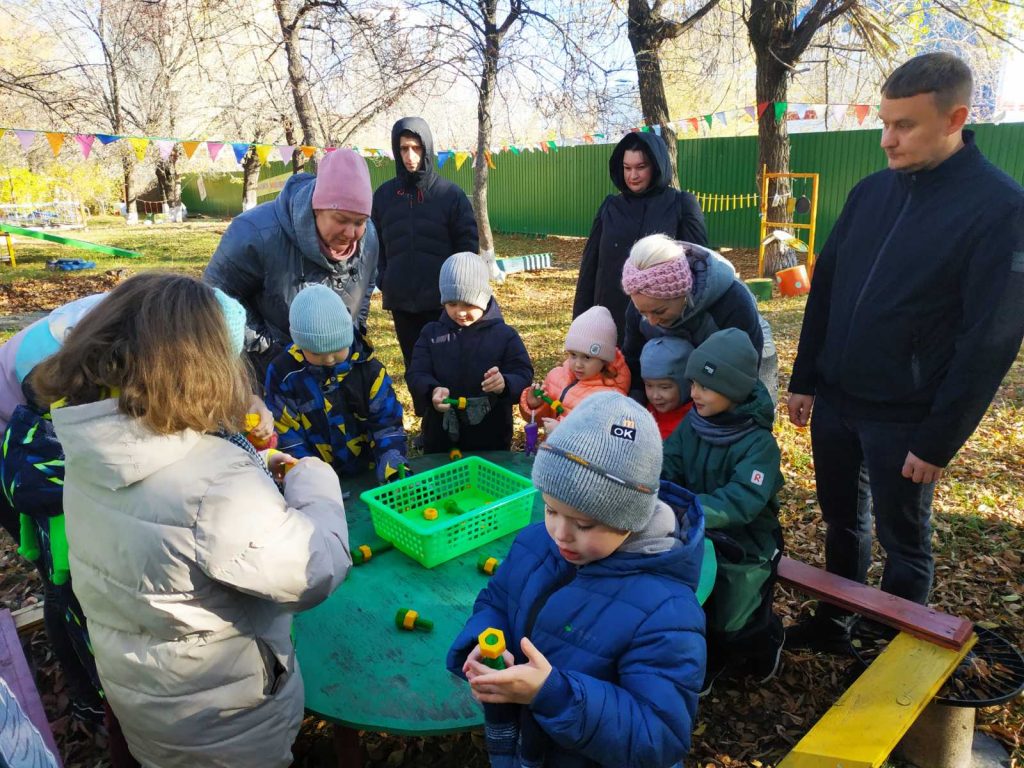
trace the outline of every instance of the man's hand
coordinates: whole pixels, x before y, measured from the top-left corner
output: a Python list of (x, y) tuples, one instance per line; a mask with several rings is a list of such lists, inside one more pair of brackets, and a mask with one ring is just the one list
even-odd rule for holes
[(441, 402), (450, 396), (449, 388), (441, 387), (436, 387), (432, 393), (432, 404), (435, 410), (441, 413), (443, 413), (451, 409), (451, 405), (449, 404)]
[(483, 392), (491, 394), (500, 394), (505, 390), (506, 384), (503, 376), (497, 367), (491, 367), (485, 374), (481, 386)]
[(806, 427), (809, 421), (813, 407), (814, 399), (813, 395), (790, 393), (788, 398), (787, 405), (789, 418), (792, 424), (798, 427)]
[(902, 469), (902, 476), (915, 482), (925, 484), (935, 482), (939, 479), (943, 471), (943, 468), (929, 463), (915, 456), (912, 452), (908, 452), (905, 462)]
[(489, 670), (488, 673), (475, 675), (471, 682), (471, 692), (478, 701), (485, 703), (510, 703), (527, 704), (531, 703), (552, 671), (552, 666), (527, 637), (521, 640), (521, 648), (527, 659), (527, 663), (515, 665), (500, 671)]

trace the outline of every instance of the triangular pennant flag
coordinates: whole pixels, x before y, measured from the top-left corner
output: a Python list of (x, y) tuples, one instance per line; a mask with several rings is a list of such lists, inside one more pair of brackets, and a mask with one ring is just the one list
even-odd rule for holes
[(771, 102), (759, 102), (757, 105), (757, 118), (760, 119), (760, 118), (768, 107)]
[(280, 156), (283, 163), (291, 163), (295, 148), (293, 145), (279, 145), (277, 148)]
[(452, 153), (449, 151), (442, 151), (438, 153), (438, 169), (440, 170), (451, 157)]
[(256, 144), (255, 148), (258, 160), (260, 165), (265, 165), (269, 158), (270, 153), (273, 148), (273, 145), (261, 144)]
[(36, 133), (35, 131), (25, 130), (15, 130), (14, 132), (20, 144), (23, 151), (27, 152), (35, 141)]
[(757, 109), (755, 106), (744, 106), (744, 112), (751, 122), (752, 121), (756, 120), (758, 116)]
[(1007, 114), (1007, 110), (1001, 109), (995, 112), (992, 116), (991, 121), (994, 125), (998, 125), (1005, 121)]
[(780, 122), (786, 114), (788, 106), (788, 102), (774, 102), (774, 116), (776, 122)]
[(78, 144), (85, 159), (89, 158), (93, 144), (96, 138), (96, 136), (92, 134), (77, 134), (74, 138)]
[(513, 154), (517, 156), (521, 153), (519, 148), (513, 145), (514, 146), (510, 146), (510, 150)]
[(809, 104), (804, 113), (804, 119), (813, 120), (824, 118), (827, 105), (823, 104)]
[(594, 137), (604, 140), (606, 138), (606, 134), (604, 133), (596, 133), (595, 132)]
[(553, 140), (549, 140), (546, 145), (553, 151), (557, 152), (558, 150), (558, 146), (557, 142)]
[(699, 122), (697, 117), (692, 117), (687, 119), (688, 124), (692, 127), (693, 132), (699, 132)]
[(338, 148), (333, 146), (329, 146), (324, 148), (325, 154), (329, 154), (337, 150)]
[(836, 125), (841, 124), (848, 110), (848, 105), (842, 104), (837, 104), (828, 106), (829, 117)]
[(299, 147), (300, 150), (307, 159), (312, 157), (315, 152), (316, 148), (312, 146), (303, 145)]
[(592, 144), (594, 143), (594, 137), (591, 135), (587, 134), (583, 136), (583, 140), (585, 143)]
[(863, 124), (863, 122), (869, 113), (870, 109), (869, 105), (863, 104), (854, 105), (854, 111), (858, 124)]
[(484, 154), (487, 164), (490, 169), (495, 169), (496, 167), (492, 157), (492, 152), (485, 150)]
[(725, 111), (720, 111), (714, 114), (715, 118), (719, 120), (723, 126), (727, 126), (727, 120)]
[(652, 126), (652, 128), (655, 134), (660, 137), (662, 134), (662, 126), (658, 124)]
[(250, 147), (249, 143), (243, 143), (240, 142), (236, 143), (231, 143), (232, 149), (237, 163), (241, 164)]
[(195, 141), (182, 141), (181, 143), (186, 159), (191, 159), (201, 142)]
[(147, 147), (150, 139), (141, 137), (128, 137), (128, 141), (134, 149), (137, 160), (141, 162), (144, 160)]
[(116, 135), (100, 134), (96, 134), (96, 138), (100, 141), (101, 145), (105, 146), (118, 140), (122, 137)]
[(650, 128), (648, 125), (644, 125), (639, 128), (640, 132), (644, 132), (645, 133), (650, 132)]
[(6, 132), (6, 129), (0, 128), (0, 139), (2, 139), (2, 138)]
[(712, 114), (708, 114), (703, 116), (703, 119), (707, 124), (709, 128), (710, 129), (712, 125), (713, 116)]
[(169, 159), (172, 152), (176, 141), (172, 140), (160, 139), (153, 142), (156, 146), (161, 159), (165, 161)]
[(808, 106), (809, 105), (798, 103), (791, 105), (788, 111), (791, 114), (787, 114), (787, 120), (797, 120), (806, 119), (805, 116)]
[(48, 143), (49, 143), (54, 156), (57, 157), (63, 144), (66, 134), (54, 132), (47, 132), (46, 135)]
[(222, 142), (216, 142), (208, 141), (206, 143), (209, 156), (212, 161), (216, 161), (217, 157), (222, 149), (224, 145)]
[(470, 153), (466, 152), (456, 152), (455, 155), (456, 170), (459, 170), (470, 155)]

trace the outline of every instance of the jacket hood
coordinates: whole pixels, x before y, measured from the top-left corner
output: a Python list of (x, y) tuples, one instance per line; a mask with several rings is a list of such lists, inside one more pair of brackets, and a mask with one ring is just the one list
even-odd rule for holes
[(736, 272), (731, 262), (710, 249), (687, 242), (684, 246), (693, 277), (693, 286), (685, 308), (679, 322), (684, 322), (710, 307), (729, 290), (736, 278)]
[(759, 379), (755, 384), (754, 390), (745, 402), (737, 405), (731, 413), (738, 417), (751, 417), (757, 426), (771, 430), (774, 424), (775, 408), (770, 395), (763, 383)]
[[(616, 146), (609, 161), (609, 169), (611, 180), (624, 196), (643, 197), (657, 193), (667, 188), (670, 184), (672, 176), (668, 150), (663, 140), (655, 134), (646, 132), (628, 133)], [(636, 141), (640, 142), (645, 153), (652, 163), (653, 169), (650, 186), (643, 192), (638, 194), (631, 192), (624, 182), (623, 161), (627, 145), (634, 145)]]
[[(704, 515), (697, 498), (675, 485), (676, 495), (659, 494), (658, 507), (667, 505), (676, 517), (677, 525), (674, 535), (675, 543), (671, 548), (654, 554), (627, 552), (620, 549), (607, 558), (580, 567), (591, 576), (602, 576), (617, 577), (635, 573), (650, 572), (679, 581), (696, 591), (699, 583), (704, 550)], [(548, 537), (550, 547), (555, 557), (560, 558), (555, 542)]]
[(124, 488), (142, 480), (162, 469), (177, 462), (197, 446), (203, 435), (190, 429), (169, 435), (159, 435), (148, 428), (138, 419), (119, 412), (117, 399), (107, 399), (98, 402), (54, 409), (52, 413), (53, 425), (64, 450), (66, 463), (77, 468), (79, 474), (90, 478), (92, 483), (111, 489)]
[[(392, 151), (395, 160), (396, 178), (405, 186), (429, 186), (437, 172), (434, 166), (434, 148), (432, 134), (426, 121), (419, 117), (408, 117), (397, 120), (392, 129), (391, 136)], [(400, 150), (400, 137), (403, 132), (410, 132), (419, 137), (424, 149), (424, 154), (420, 169), (414, 172), (409, 172), (402, 162)]]

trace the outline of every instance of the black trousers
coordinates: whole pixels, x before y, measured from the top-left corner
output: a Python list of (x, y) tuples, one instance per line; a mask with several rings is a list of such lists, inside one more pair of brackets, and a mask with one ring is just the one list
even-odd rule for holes
[[(404, 368), (403, 373), (408, 370), (413, 350), (423, 328), (427, 324), (438, 319), (443, 307), (423, 312), (408, 312), (397, 310), (391, 310), (396, 334), (403, 358)], [(396, 376), (395, 372), (391, 372), (392, 378)]]

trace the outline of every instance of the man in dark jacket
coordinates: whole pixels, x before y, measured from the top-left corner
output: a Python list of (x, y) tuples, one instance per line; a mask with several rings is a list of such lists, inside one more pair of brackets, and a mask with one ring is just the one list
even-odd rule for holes
[[(949, 53), (933, 53), (914, 58), (897, 69), (883, 85), (880, 115), (884, 125), (881, 144), (890, 167), (866, 178), (853, 189), (816, 266), (790, 385), (789, 417), (796, 426), (806, 425), (813, 409), (811, 432), (818, 496), (826, 525), (826, 564), (829, 571), (864, 583), (870, 562), (872, 505), (886, 561), (881, 589), (925, 605), (933, 579), (930, 518), (935, 481), (978, 424), (1019, 349), (1024, 331), (1024, 189), (982, 157), (971, 132), (963, 129), (969, 109), (973, 78), (967, 66)], [(787, 633), (787, 645), (846, 650), (846, 624), (838, 610), (824, 605), (812, 620)]]
[(609, 161), (610, 178), (620, 193), (607, 196), (598, 211), (583, 253), (573, 307), (574, 318), (596, 305), (607, 307), (618, 325), (618, 346), (623, 344), (626, 312), (629, 301), (622, 291), (620, 284), (623, 266), (635, 242), (648, 235), (660, 233), (681, 241), (707, 246), (708, 240), (703, 215), (695, 196), (671, 187), (672, 172), (667, 148), (661, 138), (652, 133), (628, 133), (616, 146)]
[(417, 116), (399, 119), (392, 128), (392, 149), (395, 157), (396, 177), (380, 186), (373, 196), (372, 219), (380, 238), (378, 283), (383, 294), (383, 308), (391, 311), (406, 370), (421, 329), (428, 323), (437, 320), (442, 308), (438, 290), (438, 278), (441, 266), (448, 257), (457, 252), (477, 252), (479, 248), (477, 228), (472, 208), (464, 192), (454, 183), (439, 176), (434, 165), (435, 159), (432, 135), (426, 122)]

